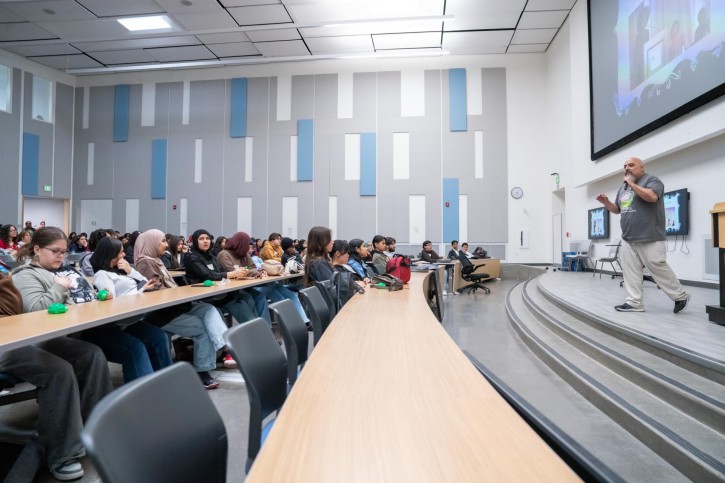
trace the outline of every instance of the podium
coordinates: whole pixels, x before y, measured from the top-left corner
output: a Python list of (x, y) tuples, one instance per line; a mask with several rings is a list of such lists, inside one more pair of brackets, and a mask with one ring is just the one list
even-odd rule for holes
[(706, 307), (706, 311), (709, 316), (709, 320), (720, 325), (725, 325), (725, 285), (723, 281), (725, 277), (725, 202), (719, 202), (714, 205), (713, 210), (710, 210), (712, 225), (712, 234), (713, 246), (718, 248), (719, 282), (719, 306), (711, 305)]

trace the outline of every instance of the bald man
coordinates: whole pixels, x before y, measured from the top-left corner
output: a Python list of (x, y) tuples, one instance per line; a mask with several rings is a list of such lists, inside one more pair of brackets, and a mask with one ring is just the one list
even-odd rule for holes
[(605, 193), (599, 194), (596, 199), (601, 203), (613, 214), (621, 214), (620, 222), (622, 231), (621, 263), (627, 296), (625, 303), (614, 308), (619, 312), (644, 312), (643, 291), (643, 267), (647, 268), (660, 288), (674, 303), (674, 313), (679, 313), (687, 307), (690, 298), (666, 261), (666, 245), (664, 204), (662, 198), (664, 191), (664, 186), (661, 180), (655, 176), (646, 173), (641, 159), (634, 157), (625, 160), (623, 184), (619, 189), (615, 202), (610, 201)]

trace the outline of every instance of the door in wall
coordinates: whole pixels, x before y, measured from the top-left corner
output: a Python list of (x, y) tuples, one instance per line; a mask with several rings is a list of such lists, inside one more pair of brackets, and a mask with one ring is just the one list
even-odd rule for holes
[(38, 227), (41, 222), (45, 222), (45, 226), (53, 226), (61, 228), (67, 233), (69, 226), (69, 200), (65, 199), (49, 198), (39, 198), (23, 197), (23, 216), (22, 220), (18, 220), (18, 230), (19, 232), (26, 221), (31, 221), (34, 227)]
[(97, 229), (106, 228), (113, 228), (112, 223), (112, 200), (81, 200), (78, 228), (79, 233), (84, 231), (88, 234)]

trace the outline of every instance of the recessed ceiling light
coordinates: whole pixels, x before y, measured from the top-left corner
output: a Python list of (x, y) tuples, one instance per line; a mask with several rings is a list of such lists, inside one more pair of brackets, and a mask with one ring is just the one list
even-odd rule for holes
[(47, 14), (52, 15), (56, 14), (57, 13), (53, 10), (49, 8), (43, 8), (42, 11)]
[(168, 18), (165, 16), (147, 16), (145, 17), (133, 17), (117, 19), (117, 21), (130, 31), (139, 31), (154, 30), (171, 29), (171, 25)]

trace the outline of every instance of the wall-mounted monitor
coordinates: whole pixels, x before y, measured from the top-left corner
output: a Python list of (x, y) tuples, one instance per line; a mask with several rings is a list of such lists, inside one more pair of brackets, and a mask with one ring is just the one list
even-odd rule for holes
[(588, 210), (588, 238), (591, 240), (606, 239), (610, 238), (609, 220), (609, 211), (603, 207), (592, 209)]
[(665, 228), (667, 236), (683, 236), (689, 234), (689, 215), (688, 208), (690, 195), (687, 189), (681, 189), (664, 193), (663, 197), (665, 212)]
[(591, 156), (594, 160), (662, 126), (725, 93), (725, 57), (722, 53), (725, 46), (725, 1), (715, 0), (588, 0), (590, 61)]

